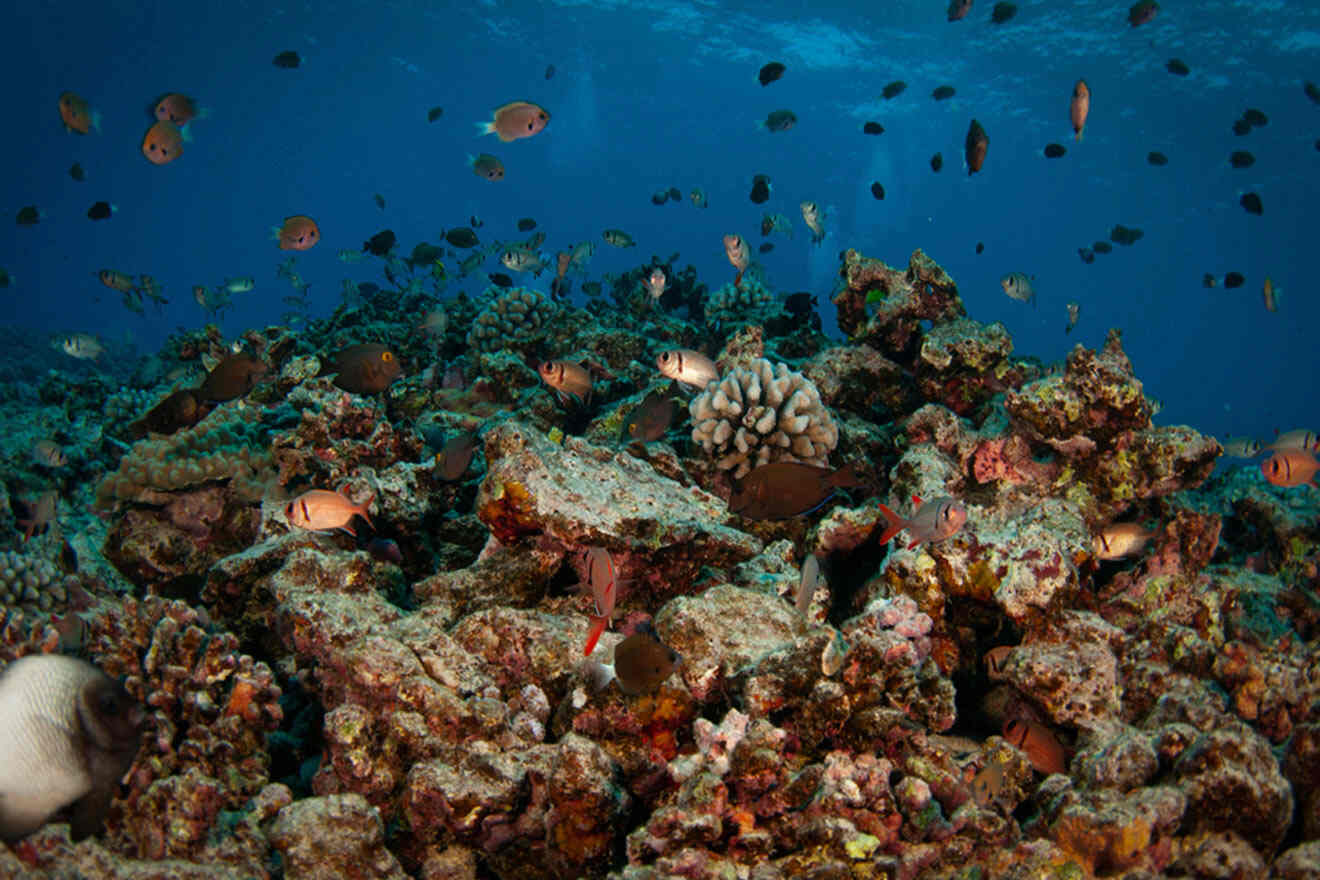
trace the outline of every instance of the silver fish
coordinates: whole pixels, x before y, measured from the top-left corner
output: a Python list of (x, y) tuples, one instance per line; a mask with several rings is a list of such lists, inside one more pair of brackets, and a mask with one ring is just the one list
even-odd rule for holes
[(1034, 276), (1029, 277), (1025, 274), (1020, 272), (1013, 272), (1002, 277), (1000, 283), (1006, 295), (1015, 300), (1023, 302), (1030, 302), (1034, 308), (1036, 296), (1032, 282)]
[(719, 378), (719, 372), (714, 362), (701, 353), (686, 349), (678, 349), (662, 352), (657, 358), (657, 365), (661, 373), (668, 378), (676, 380), (682, 385), (699, 390), (704, 389), (710, 382)]

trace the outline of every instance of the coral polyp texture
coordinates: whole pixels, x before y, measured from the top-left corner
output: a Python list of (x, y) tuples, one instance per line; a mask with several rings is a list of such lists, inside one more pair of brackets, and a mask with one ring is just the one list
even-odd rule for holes
[(783, 363), (776, 364), (759, 357), (744, 367), (735, 367), (695, 397), (688, 406), (693, 421), (692, 438), (707, 453), (715, 457), (715, 466), (738, 479), (755, 467), (776, 461), (795, 461), (824, 467), (838, 442), (839, 432), (832, 416), (822, 402), (815, 384)]
[[(0, 845), (0, 876), (293, 878), (1314, 877), (1320, 835), (1320, 503), (1312, 489), (1266, 483), (1257, 466), (1213, 472), (1221, 447), (1189, 426), (1162, 425), (1118, 333), (1043, 365), (1016, 352), (1007, 328), (966, 314), (956, 283), (920, 250), (900, 269), (847, 250), (834, 300), (847, 342), (830, 342), (806, 322), (756, 311), (781, 305), (749, 276), (704, 303), (694, 270), (675, 274), (678, 293), (637, 297), (659, 258), (616, 277), (616, 296), (594, 295), (589, 315), (524, 287), (436, 304), (406, 278), (407, 263), (384, 262), (399, 290), (365, 292), (296, 334), (278, 327), (247, 335), (269, 361), (271, 380), (191, 426), (138, 440), (123, 431), (171, 387), (161, 363), (149, 393), (118, 395), (106, 436), (69, 451), (78, 478), (53, 487), (62, 494), (45, 534), (0, 533), (0, 661), (35, 653), (77, 652), (119, 682), (144, 712), (134, 760), (91, 839), (72, 841), (64, 814), (25, 838)], [(759, 523), (729, 511), (760, 464), (853, 462), (861, 482), (820, 511)], [(388, 347), (404, 368), (381, 392), (352, 393), (317, 375), (316, 361), (365, 339)], [(732, 325), (722, 349), (705, 351), (721, 374), (689, 399), (652, 366), (660, 352), (711, 344), (701, 327)], [(592, 382), (591, 401), (557, 401), (535, 374), (548, 357), (582, 363)], [(228, 349), (218, 331), (176, 337), (166, 351), (217, 356)], [(49, 468), (23, 464), (3, 490), (17, 511)], [(442, 338), (416, 333), (416, 313), (445, 308), (451, 331)], [(94, 420), (101, 385), (64, 403), (74, 420)], [(769, 491), (786, 497), (813, 493), (790, 473)], [(689, 309), (690, 321), (667, 312), (667, 302)]]

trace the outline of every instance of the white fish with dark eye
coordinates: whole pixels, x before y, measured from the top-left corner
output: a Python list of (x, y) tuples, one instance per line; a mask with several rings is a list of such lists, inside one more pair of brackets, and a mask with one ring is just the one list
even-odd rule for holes
[(809, 609), (816, 590), (821, 581), (820, 559), (816, 554), (808, 554), (801, 565), (800, 577), (795, 598), (795, 607), (799, 614), (806, 615)]
[(1070, 301), (1067, 305), (1068, 323), (1066, 327), (1065, 333), (1070, 333), (1072, 329), (1076, 326), (1080, 316), (1080, 304)]
[(513, 272), (532, 272), (538, 276), (545, 269), (545, 264), (537, 252), (521, 247), (513, 247), (504, 251), (501, 257), (502, 264)]
[(1018, 272), (1013, 272), (1002, 277), (1000, 282), (1005, 294), (1014, 300), (1031, 303), (1034, 308), (1036, 296), (1032, 282), (1035, 276), (1028, 276), (1024, 273)]
[(964, 503), (949, 497), (939, 497), (923, 503), (919, 497), (913, 496), (912, 501), (917, 510), (910, 519), (904, 519), (882, 503), (878, 505), (887, 523), (887, 527), (878, 540), (879, 545), (886, 543), (900, 531), (907, 528), (910, 541), (907, 549), (914, 549), (922, 543), (941, 541), (957, 533), (966, 522), (968, 514)]
[(1229, 439), (1223, 443), (1223, 454), (1228, 457), (1250, 459), (1260, 454), (1263, 448), (1256, 438), (1243, 436)]
[(0, 839), (15, 840), (34, 832), (62, 809), (72, 806), (72, 833), (75, 841), (100, 830), (116, 787), (136, 756), (141, 738), (142, 709), (119, 684), (91, 665), (75, 658), (53, 655), (29, 655), (11, 663), (0, 674)]
[(800, 204), (800, 208), (804, 221), (812, 233), (812, 244), (819, 244), (825, 239), (825, 230), (823, 224), (823, 216), (817, 204), (811, 201), (805, 201)]
[(657, 358), (657, 365), (662, 375), (675, 380), (686, 387), (702, 391), (710, 382), (719, 378), (719, 370), (711, 359), (696, 351), (685, 349), (678, 349), (662, 352)]

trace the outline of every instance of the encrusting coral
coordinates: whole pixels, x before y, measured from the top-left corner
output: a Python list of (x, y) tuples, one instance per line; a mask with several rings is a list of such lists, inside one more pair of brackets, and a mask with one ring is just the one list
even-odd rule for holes
[(839, 435), (833, 417), (823, 404), (815, 384), (800, 373), (790, 371), (786, 364), (773, 365), (766, 359), (757, 359), (745, 367), (731, 370), (691, 401), (689, 409), (693, 422), (692, 439), (709, 454), (717, 456), (716, 468), (733, 471), (733, 478), (740, 478), (755, 467), (776, 461), (796, 461), (823, 467), (828, 466), (828, 455), (837, 446)]
[(721, 286), (710, 295), (705, 305), (705, 319), (711, 324), (730, 326), (745, 324), (763, 324), (782, 313), (782, 304), (776, 295), (757, 278), (749, 272), (737, 287), (729, 282)]

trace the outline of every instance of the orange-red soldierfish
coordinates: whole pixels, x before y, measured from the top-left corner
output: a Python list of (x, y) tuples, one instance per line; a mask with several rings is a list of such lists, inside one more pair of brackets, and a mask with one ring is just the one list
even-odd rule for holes
[(590, 615), (591, 624), (584, 648), (584, 656), (590, 656), (600, 637), (608, 626), (613, 613), (618, 593), (619, 584), (617, 570), (612, 556), (609, 551), (599, 547), (592, 547), (583, 552), (583, 563), (585, 567), (585, 576), (581, 584), (589, 590), (594, 600), (594, 614)]
[(586, 404), (590, 400), (592, 389), (591, 377), (587, 369), (579, 364), (563, 361), (546, 361), (540, 365), (538, 372), (543, 381), (553, 389), (562, 402), (566, 402), (569, 397), (576, 399), (579, 404)]
[(309, 490), (286, 505), (285, 514), (290, 524), (299, 528), (315, 531), (341, 529), (352, 535), (356, 535), (350, 523), (354, 516), (360, 516), (374, 529), (368, 514), (368, 510), (376, 495), (373, 491), (362, 504), (354, 505), (342, 489), (338, 492), (323, 490)]
[(146, 132), (141, 147), (143, 154), (153, 164), (162, 165), (173, 161), (183, 154), (184, 136), (178, 127), (167, 121), (157, 121)]
[(61, 119), (67, 131), (86, 135), (92, 130), (99, 131), (100, 123), (100, 115), (91, 109), (87, 101), (75, 93), (66, 91), (59, 96), (58, 107)]
[(494, 133), (504, 142), (530, 137), (544, 129), (550, 118), (549, 112), (531, 102), (515, 101), (497, 108), (494, 112), (492, 121), (484, 123), (477, 123), (480, 135)]
[(285, 218), (282, 226), (272, 228), (272, 237), (278, 241), (280, 250), (306, 250), (314, 246), (320, 239), (319, 227), (313, 219), (304, 215), (296, 215)]
[(1043, 774), (1066, 773), (1066, 758), (1064, 749), (1051, 730), (1037, 722), (1021, 719), (1013, 719), (1005, 722), (1003, 729), (1003, 737), (1010, 743), (1024, 752), (1035, 770)]
[(1076, 140), (1080, 141), (1083, 136), (1083, 132), (1089, 112), (1090, 96), (1089, 88), (1084, 80), (1079, 79), (1075, 85), (1072, 94), (1070, 104), (1070, 118), (1074, 131)]
[(908, 529), (910, 542), (907, 549), (913, 549), (923, 543), (943, 540), (955, 534), (967, 520), (967, 510), (961, 502), (949, 497), (936, 498), (924, 503), (916, 495), (911, 499), (917, 510), (910, 519), (904, 519), (881, 502), (879, 507), (888, 524), (879, 539), (880, 544), (888, 542), (901, 530)]
[(749, 255), (746, 243), (742, 236), (738, 234), (727, 234), (722, 238), (727, 258), (737, 271), (734, 282), (735, 288), (740, 288), (741, 279), (749, 263)]
[(1288, 488), (1309, 484), (1316, 487), (1315, 474), (1320, 468), (1320, 463), (1309, 453), (1300, 449), (1279, 449), (1268, 459), (1261, 463), (1261, 471), (1267, 481), (1276, 486)]
[(120, 271), (108, 269), (102, 269), (96, 275), (103, 285), (120, 292), (128, 292), (133, 290), (136, 286), (131, 276)]

